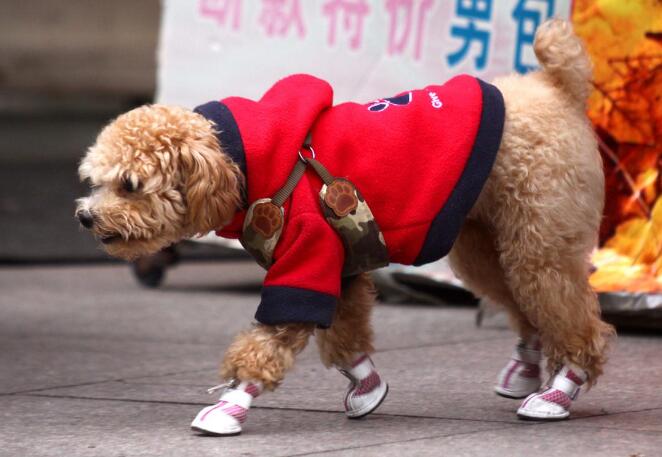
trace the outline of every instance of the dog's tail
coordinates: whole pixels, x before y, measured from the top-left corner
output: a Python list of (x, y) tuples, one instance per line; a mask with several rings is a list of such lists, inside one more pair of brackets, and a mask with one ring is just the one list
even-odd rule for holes
[(543, 69), (562, 89), (583, 106), (590, 92), (590, 82), (592, 75), (592, 66), (586, 51), (579, 37), (574, 33), (570, 24), (566, 21), (559, 19), (552, 19), (540, 25), (536, 33), (534, 43), (534, 51)]

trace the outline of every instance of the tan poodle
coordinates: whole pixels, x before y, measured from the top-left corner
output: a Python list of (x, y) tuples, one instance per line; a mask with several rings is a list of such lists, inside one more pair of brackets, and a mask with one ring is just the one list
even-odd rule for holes
[[(486, 92), (492, 90), (497, 121), (501, 96), (506, 110), (493, 135), (494, 152), (476, 193), (457, 203), (461, 217), (450, 253), (451, 264), (459, 277), (478, 295), (505, 307), (520, 338), (511, 358), (497, 378), (496, 393), (511, 398), (526, 398), (517, 412), (521, 418), (551, 420), (565, 418), (582, 384), (593, 385), (604, 369), (606, 344), (614, 329), (602, 321), (596, 295), (588, 284), (589, 254), (594, 247), (603, 208), (604, 177), (594, 134), (584, 112), (592, 70), (583, 46), (566, 22), (552, 19), (538, 28), (534, 48), (542, 67), (540, 71), (497, 78), (492, 85), (461, 79), (464, 99), (483, 94), (483, 109), (452, 114), (455, 95), (443, 86), (427, 91), (425, 107), (447, 112), (471, 128), (471, 115), (488, 122)], [(439, 198), (434, 181), (449, 179), (437, 173), (437, 167), (452, 175), (452, 160), (439, 149), (413, 153), (416, 157), (427, 151), (430, 156), (395, 165), (365, 152), (382, 146), (358, 134), (363, 154), (337, 159), (324, 154), (334, 143), (356, 144), (339, 125), (360, 123), (344, 115), (341, 124), (324, 120), (331, 96), (318, 79), (299, 77), (294, 90), (308, 90), (309, 80), (317, 92), (303, 101), (316, 108), (301, 108), (290, 96), (281, 116), (316, 122), (311, 144), (306, 138), (310, 126), (276, 120), (275, 138), (248, 134), (272, 118), (243, 113), (237, 106), (252, 106), (242, 98), (215, 105), (232, 112), (209, 114), (209, 107), (195, 110), (159, 105), (144, 106), (124, 114), (104, 128), (80, 165), (80, 176), (93, 186), (91, 196), (78, 200), (77, 217), (100, 240), (109, 254), (127, 259), (150, 254), (182, 239), (220, 229), (220, 235), (241, 236), (249, 205), (281, 188), (295, 163), (312, 164), (296, 154), (308, 142), (320, 163), (357, 184), (382, 231), (375, 237), (385, 243), (391, 261), (417, 265), (444, 255), (444, 243), (424, 232), (434, 229), (434, 198)], [(225, 355), (220, 374), (229, 384), (219, 403), (202, 410), (191, 426), (207, 434), (226, 435), (239, 433), (253, 398), (278, 386), (314, 332), (324, 365), (336, 367), (351, 380), (344, 406), (348, 417), (362, 417), (378, 407), (388, 390), (368, 355), (374, 351), (370, 317), (375, 295), (370, 278), (365, 272), (341, 278), (344, 257), (350, 257), (348, 246), (323, 218), (317, 192), (331, 181), (309, 166), (277, 208), (282, 210), (286, 219), (253, 224), (265, 239), (282, 230), (269, 267), (257, 323), (237, 337)], [(366, 105), (348, 104), (362, 116), (402, 114), (424, 91), (414, 91)], [(259, 142), (287, 152), (272, 161), (269, 149), (258, 160), (237, 153), (238, 148), (252, 149)], [(343, 200), (348, 181), (344, 181), (331, 200), (356, 210), (355, 193)], [(405, 231), (396, 231), (396, 219), (418, 219), (428, 222)], [(457, 151), (476, 142), (480, 133), (457, 134)], [(541, 388), (540, 364), (543, 353), (547, 357), (551, 380)], [(408, 179), (416, 180), (419, 191), (391, 187)], [(397, 156), (398, 138), (389, 137), (391, 153)], [(257, 218), (265, 212), (251, 207)], [(297, 134), (278, 136), (289, 129)], [(447, 162), (437, 166), (437, 155)], [(454, 174), (455, 186), (463, 179)], [(383, 135), (399, 134), (395, 128)], [(402, 203), (403, 194), (413, 203)], [(379, 180), (378, 173), (391, 177)]]

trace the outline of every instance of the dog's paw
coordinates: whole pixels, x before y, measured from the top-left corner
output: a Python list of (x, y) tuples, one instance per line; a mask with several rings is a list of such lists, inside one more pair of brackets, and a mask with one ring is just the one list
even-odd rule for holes
[(266, 239), (272, 237), (281, 227), (283, 223), (281, 209), (271, 202), (264, 202), (255, 206), (253, 210), (253, 218), (251, 222), (252, 228)]
[(338, 217), (342, 217), (346, 216), (357, 208), (358, 204), (358, 199), (353, 184), (346, 180), (336, 179), (328, 187), (324, 200), (326, 204)]

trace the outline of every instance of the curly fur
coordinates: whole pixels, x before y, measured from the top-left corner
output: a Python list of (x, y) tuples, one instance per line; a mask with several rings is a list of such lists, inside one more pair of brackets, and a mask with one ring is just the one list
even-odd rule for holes
[[(588, 371), (591, 385), (602, 372), (607, 342), (614, 330), (601, 320), (596, 296), (588, 284), (588, 256), (596, 241), (604, 197), (604, 178), (594, 135), (584, 113), (591, 67), (585, 50), (566, 22), (554, 20), (540, 26), (533, 47), (543, 67), (542, 71), (499, 78), (494, 83), (505, 97), (506, 117), (501, 147), (494, 168), (449, 257), (457, 274), (478, 294), (506, 307), (514, 327), (525, 338), (538, 333), (552, 369), (564, 362), (573, 362)], [(220, 227), (230, 220), (239, 207), (243, 176), (220, 148), (214, 136), (215, 126), (198, 114), (182, 108), (154, 105), (136, 109), (118, 118), (102, 131), (80, 166), (80, 177), (89, 179), (95, 189), (90, 197), (79, 200), (78, 211), (87, 211), (94, 216), (93, 232), (108, 243), (104, 245), (109, 253), (126, 258), (148, 254), (181, 239)], [(293, 324), (281, 326), (258, 325), (238, 336), (227, 352), (221, 371), (223, 377), (263, 382), (267, 390), (277, 387), (314, 330), (311, 325)], [(370, 313), (375, 294), (368, 275), (362, 275), (344, 286), (332, 328), (316, 333), (323, 363), (328, 366), (349, 364), (353, 353), (373, 351)]]
[[(88, 210), (94, 217), (94, 232), (99, 238), (118, 237), (114, 242), (103, 245), (110, 254), (128, 259), (155, 252), (183, 238), (206, 233), (230, 220), (240, 203), (241, 174), (237, 166), (220, 151), (214, 135), (214, 125), (201, 116), (183, 108), (155, 105), (138, 108), (120, 116), (103, 130), (81, 163), (79, 169), (80, 179), (88, 179), (94, 190), (90, 197), (79, 199), (77, 211)], [(128, 193), (122, 183), (128, 179), (136, 189)]]
[(256, 381), (261, 381), (267, 390), (273, 390), (280, 384), (286, 373), (294, 364), (295, 356), (304, 349), (315, 326), (311, 324), (295, 324), (272, 326), (257, 324), (251, 330), (240, 333), (236, 338), (227, 351), (221, 369), (221, 377), (225, 379), (233, 379)]
[(332, 326), (328, 329), (319, 329), (316, 333), (316, 338), (322, 362), (327, 368), (333, 366), (345, 367), (351, 365), (358, 353), (374, 353), (373, 340), (373, 332), (371, 324), (371, 312), (377, 294), (369, 274), (361, 274), (344, 284), (341, 297), (337, 305)]
[(593, 131), (584, 113), (590, 64), (581, 44), (566, 22), (555, 20), (547, 23), (537, 31), (535, 46), (544, 70), (526, 75), (514, 75), (497, 79), (494, 83), (501, 91), (506, 102), (506, 117), (502, 143), (493, 169), (483, 191), (450, 255), (451, 264), (460, 277), (477, 293), (505, 307), (521, 336), (526, 337), (533, 332), (538, 332), (551, 370), (568, 361), (580, 366), (589, 372), (589, 384), (593, 384), (602, 372), (608, 338), (614, 333), (613, 328), (602, 321), (596, 295), (588, 283), (590, 251), (595, 247), (604, 201), (604, 180), (601, 161)]
[(534, 41), (534, 53), (545, 70), (542, 74), (550, 78), (555, 85), (561, 88), (563, 93), (570, 95), (577, 102), (576, 106), (582, 108), (590, 92), (590, 81), (592, 74), (592, 67), (582, 42), (575, 35), (570, 24), (560, 19), (553, 19), (544, 23), (537, 29)]

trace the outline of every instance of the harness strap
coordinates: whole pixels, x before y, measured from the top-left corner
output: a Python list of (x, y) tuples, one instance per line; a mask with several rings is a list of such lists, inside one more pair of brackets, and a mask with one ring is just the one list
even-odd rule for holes
[(300, 180), (304, 173), (306, 168), (306, 164), (299, 159), (288, 177), (284, 186), (276, 192), (272, 199), (272, 203), (280, 208), (289, 197)]
[(261, 198), (252, 203), (247, 211), (240, 242), (262, 267), (267, 269), (272, 265), (274, 252), (285, 223), (283, 205), (292, 194), (309, 165), (324, 183), (319, 193), (322, 214), (331, 227), (336, 231), (342, 242), (346, 253), (342, 275), (349, 276), (388, 265), (389, 257), (384, 238), (365, 200), (353, 183), (345, 178), (335, 178), (315, 157), (315, 152), (311, 146), (304, 143), (303, 147), (309, 149), (312, 156), (305, 158), (299, 150), (299, 157), (285, 183), (271, 198)]
[(335, 179), (328, 171), (320, 162), (313, 158), (308, 158), (307, 161), (312, 167), (315, 171), (320, 177), (326, 185), (330, 185)]
[[(326, 185), (330, 185), (335, 179), (321, 163), (314, 158), (308, 158), (304, 159), (301, 155), (292, 171), (288, 177), (284, 186), (280, 188), (272, 198), (271, 200), (274, 205), (281, 207), (290, 196), (305, 172), (307, 164), (310, 164), (313, 169), (319, 176)], [(306, 146), (311, 149), (310, 146)]]

